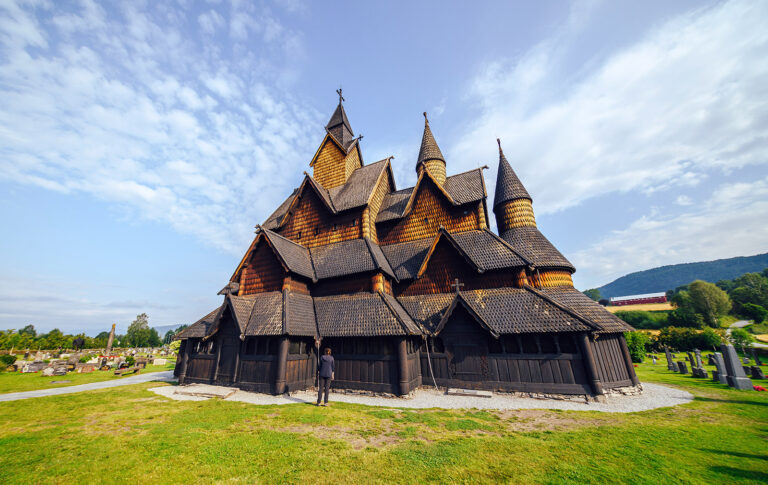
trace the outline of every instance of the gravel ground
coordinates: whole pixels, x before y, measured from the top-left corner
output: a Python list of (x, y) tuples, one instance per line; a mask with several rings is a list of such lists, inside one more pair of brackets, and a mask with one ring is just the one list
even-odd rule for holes
[[(545, 409), (578, 410), (609, 412), (634, 412), (689, 403), (694, 397), (688, 392), (656, 384), (643, 383), (643, 393), (635, 396), (608, 396), (606, 403), (549, 400), (515, 397), (502, 394), (494, 394), (492, 398), (450, 396), (433, 389), (419, 389), (410, 398), (396, 398), (376, 397), (331, 393), (330, 402), (342, 402), (394, 408), (434, 408), (457, 409), (467, 408), (486, 409)], [(316, 393), (309, 391), (298, 391), (289, 395), (275, 396), (239, 390), (225, 400), (243, 402), (260, 405), (273, 405), (301, 403), (315, 403)], [(175, 400), (205, 400), (210, 398), (174, 394), (177, 388), (173, 385), (149, 389), (158, 394)]]

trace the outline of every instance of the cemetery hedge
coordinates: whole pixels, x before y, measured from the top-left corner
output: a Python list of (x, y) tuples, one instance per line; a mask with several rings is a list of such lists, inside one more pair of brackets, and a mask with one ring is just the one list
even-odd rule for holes
[(213, 482), (394, 483), (452, 482), (459, 483), (765, 483), (768, 479), (766, 470), (765, 431), (768, 427), (768, 393), (732, 390), (713, 381), (670, 373), (664, 365), (643, 364), (636, 367), (641, 380), (679, 387), (691, 392), (697, 399), (686, 405), (627, 414), (541, 410), (499, 411), (457, 410), (413, 410), (392, 408), (378, 408), (339, 403), (325, 409), (309, 405), (259, 406), (223, 401), (170, 401), (146, 390), (159, 382), (76, 394), (0, 404), (0, 483), (209, 483)]

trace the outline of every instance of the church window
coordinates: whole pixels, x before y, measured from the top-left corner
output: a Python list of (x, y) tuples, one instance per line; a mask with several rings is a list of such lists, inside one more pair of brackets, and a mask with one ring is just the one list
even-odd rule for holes
[(300, 230), (297, 235), (297, 239), (301, 239), (302, 233)]
[(315, 227), (314, 230), (314, 235), (317, 236), (318, 236), (319, 232), (319, 228)]

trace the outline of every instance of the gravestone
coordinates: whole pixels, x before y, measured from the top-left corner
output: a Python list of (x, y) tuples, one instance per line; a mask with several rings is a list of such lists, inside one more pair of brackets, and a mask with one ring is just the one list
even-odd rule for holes
[(713, 354), (709, 354), (708, 357), (708, 365), (715, 365), (714, 355)]
[(758, 354), (755, 348), (752, 348), (751, 351), (752, 356), (756, 366), (760, 366), (763, 364), (762, 363)]
[(707, 370), (702, 367), (697, 367), (699, 368), (693, 368), (692, 371), (692, 376), (696, 378), (708, 378), (708, 374)]
[(697, 367), (696, 362), (696, 361), (692, 352), (687, 352), (687, 360), (691, 368), (691, 369), (695, 369)]
[(657, 363), (657, 359), (655, 355), (653, 356), (652, 357), (652, 361), (653, 365), (656, 365)]
[(665, 354), (667, 362), (668, 370), (675, 372), (677, 372), (678, 371), (677, 366), (673, 359), (672, 355), (668, 348), (669, 347), (665, 347)]
[(750, 358), (745, 355), (743, 359), (743, 364), (748, 366), (749, 364), (750, 366)]
[(678, 361), (677, 364), (678, 364), (679, 372), (682, 374), (688, 374), (688, 371), (687, 366), (685, 361)]
[(157, 358), (153, 360), (153, 365), (167, 365), (167, 359), (161, 358)]
[(752, 389), (753, 386), (749, 378), (747, 378), (741, 365), (735, 349), (731, 344), (722, 344), (721, 348), (725, 362), (727, 373), (727, 382), (730, 387), (742, 390)]
[(696, 348), (694, 352), (695, 356), (697, 365), (696, 367), (699, 368), (703, 368), (703, 364), (701, 355), (701, 351), (697, 349)]
[(751, 366), (750, 368), (751, 374), (751, 378), (754, 379), (761, 379), (759, 380), (765, 379), (765, 375), (763, 373), (762, 369), (758, 366)]
[(715, 374), (717, 374), (716, 380), (718, 380), (722, 384), (728, 385), (727, 378), (727, 373), (725, 365), (722, 354), (720, 352), (716, 352), (712, 354), (717, 370), (713, 372), (713, 380), (715, 380)]
[(670, 370), (677, 373), (678, 371), (679, 373), (679, 368), (676, 362), (672, 361), (669, 365), (668, 367), (669, 369)]

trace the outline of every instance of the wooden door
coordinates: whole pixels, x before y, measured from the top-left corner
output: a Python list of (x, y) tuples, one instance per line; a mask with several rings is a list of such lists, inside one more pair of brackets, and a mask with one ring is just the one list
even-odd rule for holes
[(488, 376), (487, 353), (488, 353), (487, 344), (481, 340), (468, 335), (462, 335), (450, 345), (452, 379), (467, 381), (479, 381), (486, 380)]
[(219, 350), (220, 354), (217, 378), (217, 383), (225, 385), (230, 384), (234, 382), (235, 367), (237, 359), (237, 355), (240, 349), (240, 340), (236, 335), (230, 334), (225, 334), (221, 336), (222, 340), (220, 349)]

